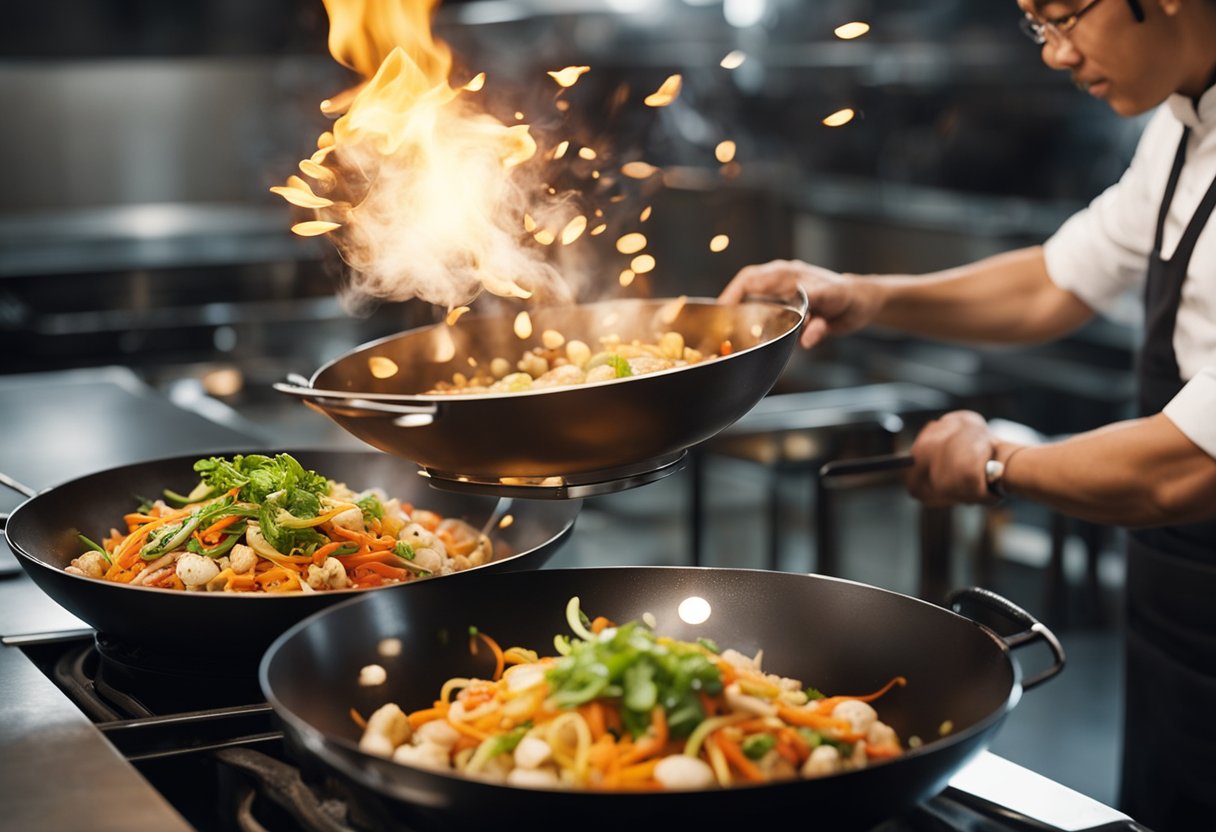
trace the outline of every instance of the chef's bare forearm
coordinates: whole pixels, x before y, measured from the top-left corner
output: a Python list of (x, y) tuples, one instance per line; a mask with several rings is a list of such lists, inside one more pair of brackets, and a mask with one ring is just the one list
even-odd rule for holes
[(1056, 286), (1048, 276), (1041, 247), (1033, 247), (991, 257), (969, 265), (927, 275), (909, 276), (878, 276), (861, 278), (874, 285), (882, 301), (874, 323), (900, 331), (929, 338), (971, 343), (1024, 344), (1043, 342), (1072, 332), (1092, 316), (1092, 310), (1073, 294)]
[(1216, 517), (1216, 460), (1188, 439), (1167, 416), (1160, 414), (1151, 417), (1121, 422), (1050, 444), (1022, 447), (1003, 442), (997, 442), (997, 459), (1008, 459), (1003, 488), (1010, 494), (1030, 499), (1070, 515), (1099, 523), (1135, 527), (1193, 522)]

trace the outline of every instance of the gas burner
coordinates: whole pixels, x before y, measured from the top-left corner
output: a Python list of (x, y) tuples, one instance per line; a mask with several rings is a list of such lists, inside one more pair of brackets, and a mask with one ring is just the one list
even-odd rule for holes
[(467, 475), (459, 475), (427, 468), (419, 470), (419, 475), (428, 478), (431, 487), (446, 491), (487, 495), (508, 498), (564, 500), (596, 496), (619, 492), (656, 481), (685, 468), (687, 451), (682, 450), (674, 454), (655, 458), (631, 465), (580, 473), (575, 475), (526, 478), (503, 477), (496, 480), (489, 480)]
[(169, 713), (261, 701), (263, 697), (258, 684), (256, 660), (239, 661), (229, 656), (199, 655), (188, 650), (174, 651), (133, 644), (99, 633), (94, 637), (98, 661), (94, 684), (106, 697), (127, 696), (153, 713)]
[[(60, 687), (89, 715), (106, 738), (198, 832), (229, 832), (234, 829), (268, 832), (416, 832), (424, 828), (448, 828), (442, 818), (426, 826), (426, 815), (400, 819), (381, 804), (382, 796), (361, 788), (306, 753), (280, 733), (271, 707), (259, 697), (241, 705), (216, 703), (213, 685), (207, 685), (210, 709), (193, 711), (180, 699), (171, 700), (179, 707), (151, 712), (143, 703), (158, 695), (177, 694), (215, 669), (214, 663), (135, 648), (102, 636), (93, 641), (58, 642), (46, 647), (46, 667)], [(1050, 832), (1081, 830), (1088, 832), (1151, 832), (1122, 814), (987, 752), (954, 776), (949, 787), (914, 808), (870, 828), (867, 832)], [(144, 686), (127, 690), (128, 700), (121, 700), (98, 676), (103, 665), (142, 672)]]

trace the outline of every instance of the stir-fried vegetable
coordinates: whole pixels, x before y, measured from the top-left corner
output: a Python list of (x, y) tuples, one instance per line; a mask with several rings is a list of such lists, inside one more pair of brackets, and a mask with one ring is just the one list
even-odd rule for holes
[(77, 574), (135, 585), (206, 591), (311, 591), (378, 586), (471, 568), (492, 558), (491, 542), (469, 524), (408, 505), (374, 490), (359, 493), (304, 467), (289, 454), (205, 458), (194, 463), (199, 482), (185, 495), (166, 489), (164, 500), (146, 501), (124, 517), (126, 531), (113, 530), (100, 544), (80, 535), (86, 550), (66, 570)]
[[(569, 654), (563, 656), (547, 674), (552, 704), (558, 707), (572, 707), (601, 697), (620, 699), (622, 719), (627, 730), (635, 736), (643, 734), (651, 723), (651, 711), (660, 703), (667, 715), (668, 727), (674, 736), (686, 736), (705, 716), (699, 693), (714, 695), (723, 691), (720, 674), (701, 646), (659, 638), (639, 620), (617, 628), (605, 629), (595, 636), (575, 617), (570, 626), (584, 638), (572, 642)], [(567, 616), (577, 616), (576, 598)]]
[(654, 341), (631, 340), (627, 342), (613, 335), (599, 338), (599, 350), (594, 352), (589, 344), (554, 333), (549, 342), (525, 351), (515, 360), (495, 356), (492, 360), (478, 360), (471, 378), (463, 372), (454, 374), (450, 381), (443, 381), (426, 392), (433, 394), (508, 393), (610, 381), (693, 365), (731, 354), (730, 341), (721, 342), (716, 353), (706, 354), (686, 344), (683, 336), (674, 330), (661, 333)]
[(692, 789), (820, 776), (859, 768), (903, 753), (897, 733), (880, 719), (870, 703), (906, 681), (899, 676), (869, 695), (825, 697), (795, 680), (762, 671), (759, 661), (732, 650), (720, 651), (711, 640), (681, 641), (658, 635), (641, 620), (617, 626), (605, 618), (588, 619), (575, 597), (565, 610), (572, 635), (555, 638), (559, 655), (542, 658), (517, 646), (504, 650), (484, 632), (470, 627), (470, 650), (482, 642), (494, 651), (496, 662), (492, 679), (450, 678), (432, 705), (407, 714), (394, 704), (384, 705), (365, 722), (354, 714), (363, 731), (361, 749), (409, 764), (454, 771), (519, 786), (602, 789)]

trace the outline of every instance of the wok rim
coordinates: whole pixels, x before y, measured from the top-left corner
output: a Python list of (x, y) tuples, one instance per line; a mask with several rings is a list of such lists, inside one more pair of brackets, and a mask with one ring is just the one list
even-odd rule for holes
[[(511, 392), (459, 393), (426, 393), (398, 394), (393, 403), (402, 404), (414, 401), (435, 404), (447, 402), (511, 400), (570, 392), (651, 379), (658, 379), (678, 373), (687, 373), (721, 364), (737, 356), (743, 356), (778, 344), (800, 330), (805, 320), (804, 312), (791, 327), (760, 343), (693, 364), (619, 378)], [(321, 365), (309, 378), (309, 387), (313, 388), (322, 374), (362, 352), (380, 345), (422, 334), (447, 326), (443, 321), (405, 330), (354, 346), (335, 358)], [(660, 304), (675, 301), (679, 296), (666, 298), (629, 298), (599, 301), (576, 305), (583, 308), (614, 303)], [(779, 307), (797, 313), (798, 309), (788, 302), (771, 299), (751, 298), (738, 305), (749, 303)], [(685, 303), (703, 306), (722, 306), (715, 299), (707, 297), (685, 297)], [(502, 316), (488, 315), (468, 316), (468, 322), (502, 319)], [(353, 399), (368, 391), (350, 390), (349, 395)], [(318, 394), (315, 398), (329, 398)]]
[[(122, 470), (201, 458), (205, 455), (230, 457), (234, 453), (265, 453), (258, 450), (219, 449), (214, 451), (156, 457), (102, 469), (64, 480), (25, 499), (12, 509), (0, 530), (14, 555), (27, 573), (34, 567), (53, 573), (56, 579), (66, 578), (84, 582), (89, 586), (108, 587), (114, 590), (140, 591), (179, 598), (209, 598), (227, 603), (238, 598), (245, 602), (251, 599), (276, 600), (284, 602), (305, 603), (305, 599), (328, 598), (344, 598), (330, 605), (339, 605), (368, 593), (399, 588), (436, 579), (474, 573), (528, 556), (534, 552), (562, 545), (573, 533), (583, 502), (581, 498), (561, 501), (570, 505), (573, 511), (568, 522), (553, 535), (529, 549), (458, 572), (400, 583), (363, 588), (348, 588), (310, 592), (271, 593), (265, 592), (197, 592), (129, 584), (71, 573), (26, 550), (20, 542), (11, 537), (8, 530), (25, 509), (42, 497), (92, 477), (114, 474)], [(384, 456), (383, 452), (371, 449), (327, 449), (319, 448), (284, 448), (274, 453), (314, 453), (359, 455), (371, 458)], [(40, 590), (59, 604), (57, 600), (39, 586)]]
[[(271, 642), (258, 663), (258, 683), (275, 716), (290, 725), (304, 746), (323, 763), (333, 767), (365, 788), (373, 786), (395, 799), (401, 800), (395, 783), (369, 783), (366, 772), (354, 766), (328, 747), (333, 745), (367, 764), (393, 764), (409, 770), (413, 776), (435, 777), (465, 785), (519, 793), (553, 794), (565, 797), (663, 799), (666, 794), (676, 800), (699, 794), (788, 790), (810, 781), (826, 781), (916, 759), (975, 740), (977, 736), (996, 730), (1020, 701), (1023, 694), (1021, 665), (1013, 657), (1011, 647), (988, 627), (964, 615), (916, 597), (853, 580), (811, 573), (783, 573), (791, 579), (842, 584), (920, 604), (961, 624), (977, 628), (992, 641), (1011, 673), (1009, 690), (1000, 706), (967, 727), (907, 749), (898, 757), (873, 761), (864, 769), (838, 772), (821, 777), (748, 784), (734, 784), (724, 789), (688, 789), (653, 791), (630, 789), (603, 791), (584, 789), (558, 789), (514, 786), (465, 776), (455, 772), (428, 769), (370, 754), (359, 749), (357, 743), (328, 733), (314, 726), (285, 706), (274, 693), (269, 681), (270, 666), (286, 643), (312, 625), (330, 615), (340, 615), (344, 608), (359, 603), (360, 598), (352, 598), (318, 611), (298, 621)], [(754, 568), (656, 565), (651, 566), (608, 565), (543, 570), (570, 576), (580, 573), (607, 572), (698, 572), (714, 574), (773, 574), (770, 570)], [(984, 750), (983, 746), (971, 750), (970, 757)]]

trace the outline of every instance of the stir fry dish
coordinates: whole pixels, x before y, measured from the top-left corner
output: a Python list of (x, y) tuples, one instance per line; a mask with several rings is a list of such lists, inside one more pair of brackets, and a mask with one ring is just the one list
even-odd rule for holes
[(414, 766), (457, 773), (514, 786), (559, 789), (624, 790), (693, 790), (818, 777), (861, 768), (904, 753), (897, 731), (880, 720), (871, 702), (907, 681), (899, 676), (870, 694), (826, 696), (797, 680), (762, 671), (762, 652), (751, 658), (732, 649), (720, 650), (711, 641), (684, 642), (657, 635), (641, 620), (618, 626), (602, 617), (587, 620), (575, 596), (567, 606), (567, 620), (576, 637), (557, 636), (553, 642), (558, 655), (542, 657), (518, 646), (503, 650), (486, 633), (470, 630), (470, 649), (481, 643), (494, 652), (496, 668), (492, 679), (451, 678), (430, 706), (408, 713), (392, 702), (379, 708), (365, 721), (352, 709), (352, 717), (363, 726), (360, 750)]
[(455, 373), (451, 381), (442, 382), (426, 393), (436, 394), (507, 393), (608, 381), (686, 366), (730, 354), (732, 348), (729, 341), (723, 341), (718, 349), (718, 356), (704, 353), (686, 345), (684, 337), (678, 332), (663, 332), (654, 343), (634, 340), (627, 343), (613, 335), (600, 339), (598, 352), (582, 341), (565, 339), (560, 333), (551, 330), (544, 333), (543, 345), (526, 351), (513, 363), (504, 357), (496, 357), (489, 364), (476, 366), (471, 377), (463, 373)]
[(464, 570), (492, 560), (492, 542), (468, 523), (390, 498), (377, 488), (359, 492), (305, 468), (289, 454), (201, 458), (193, 466), (201, 481), (186, 495), (165, 489), (163, 499), (143, 503), (123, 517), (124, 529), (114, 529), (99, 543), (81, 535), (86, 551), (65, 567), (69, 573), (132, 585), (192, 591), (261, 593), (310, 592), (381, 586)]

